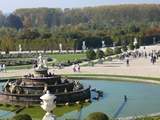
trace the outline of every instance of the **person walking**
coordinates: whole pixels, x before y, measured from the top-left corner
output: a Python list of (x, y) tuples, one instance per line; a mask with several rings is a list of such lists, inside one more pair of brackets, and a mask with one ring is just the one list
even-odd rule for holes
[(126, 59), (126, 65), (129, 66), (129, 58), (127, 54)]
[(76, 72), (76, 66), (77, 65), (73, 64), (73, 72)]
[(5, 68), (6, 70), (5, 64), (1, 64), (1, 71), (5, 72), (6, 71)]
[(77, 68), (78, 72), (80, 72), (80, 65), (78, 63)]
[(0, 73), (2, 70), (2, 65), (0, 63)]

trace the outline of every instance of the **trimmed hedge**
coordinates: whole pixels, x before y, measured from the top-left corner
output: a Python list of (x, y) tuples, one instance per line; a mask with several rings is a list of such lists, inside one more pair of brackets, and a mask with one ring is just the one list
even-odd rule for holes
[(31, 116), (30, 116), (27, 114), (19, 114), (15, 116), (10, 120), (32, 120)]
[(109, 120), (109, 118), (106, 114), (99, 112), (95, 112), (90, 114), (89, 115), (85, 120)]

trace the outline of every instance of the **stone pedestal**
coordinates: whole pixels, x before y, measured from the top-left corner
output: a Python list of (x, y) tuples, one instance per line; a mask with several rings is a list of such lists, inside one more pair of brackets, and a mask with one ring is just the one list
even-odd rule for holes
[(49, 113), (47, 112), (43, 118), (42, 120), (56, 120), (56, 116), (51, 113)]

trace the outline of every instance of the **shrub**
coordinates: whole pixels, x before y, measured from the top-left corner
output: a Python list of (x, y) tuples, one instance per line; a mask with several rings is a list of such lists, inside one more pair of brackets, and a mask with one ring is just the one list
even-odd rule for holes
[(129, 49), (132, 50), (134, 50), (135, 46), (134, 47), (133, 43), (130, 43), (129, 45)]
[(7, 103), (5, 103), (4, 106), (6, 107), (10, 107), (11, 105)]
[(96, 55), (98, 59), (101, 59), (105, 57), (105, 55), (103, 51), (101, 50), (97, 50)]
[(113, 49), (109, 48), (107, 48), (105, 52), (106, 57), (107, 56), (110, 56), (114, 54)]
[(20, 105), (15, 105), (17, 104), (13, 105), (13, 107), (20, 107)]
[(96, 112), (89, 114), (89, 116), (86, 116), (88, 117), (84, 120), (109, 120), (109, 118), (106, 114), (99, 112)]
[(114, 54), (119, 54), (123, 51), (121, 51), (121, 47), (117, 47), (115, 48), (114, 49)]
[(10, 120), (32, 120), (32, 118), (27, 114), (19, 114), (15, 116)]
[(54, 60), (51, 58), (47, 58), (48, 63), (49, 62)]
[(92, 49), (90, 49), (86, 51), (86, 55), (87, 59), (92, 60), (96, 59), (96, 54), (94, 50)]
[(124, 45), (123, 44), (122, 49), (125, 53), (127, 51), (127, 47), (128, 46)]
[(135, 46), (136, 49), (139, 49), (140, 47), (141, 46), (137, 43)]

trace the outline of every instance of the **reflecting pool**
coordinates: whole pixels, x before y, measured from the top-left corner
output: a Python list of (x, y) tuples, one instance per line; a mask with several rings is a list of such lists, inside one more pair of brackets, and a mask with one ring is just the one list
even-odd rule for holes
[[(80, 117), (82, 120), (89, 114), (93, 112), (103, 112), (110, 116), (111, 117), (115, 118), (116, 117), (123, 117), (134, 116), (145, 115), (153, 113), (157, 113), (160, 112), (160, 85), (143, 83), (127, 82), (112, 81), (102, 80), (82, 80), (81, 82), (85, 84), (89, 84), (94, 88), (101, 90), (104, 92), (104, 97), (98, 101), (94, 100), (89, 106), (85, 107), (80, 111), (74, 111), (66, 114), (62, 117), (58, 119), (62, 120), (65, 118), (75, 118), (75, 119)], [(124, 95), (128, 96), (127, 97), (127, 102), (124, 102)]]
[[(104, 97), (97, 101), (92, 99), (92, 103), (87, 106), (83, 107), (84, 108), (80, 111), (73, 111), (65, 114), (61, 117), (57, 119), (59, 120), (63, 120), (66, 118), (70, 118), (74, 119), (81, 118), (81, 120), (87, 116), (89, 114), (93, 112), (101, 112), (105, 113), (111, 117), (123, 117), (134, 116), (145, 115), (153, 113), (157, 113), (160, 112), (160, 85), (143, 83), (127, 82), (112, 81), (102, 80), (81, 80), (80, 82), (84, 84), (91, 85), (92, 89), (95, 88), (103, 91), (104, 95)], [(5, 112), (7, 111), (0, 111), (0, 116), (5, 116), (6, 113), (8, 115), (6, 116), (10, 115)], [(127, 97), (127, 102), (124, 102), (124, 95), (128, 96)], [(1, 84), (0, 86), (0, 91), (1, 89)], [(13, 115), (13, 114), (9, 114), (11, 115)]]

